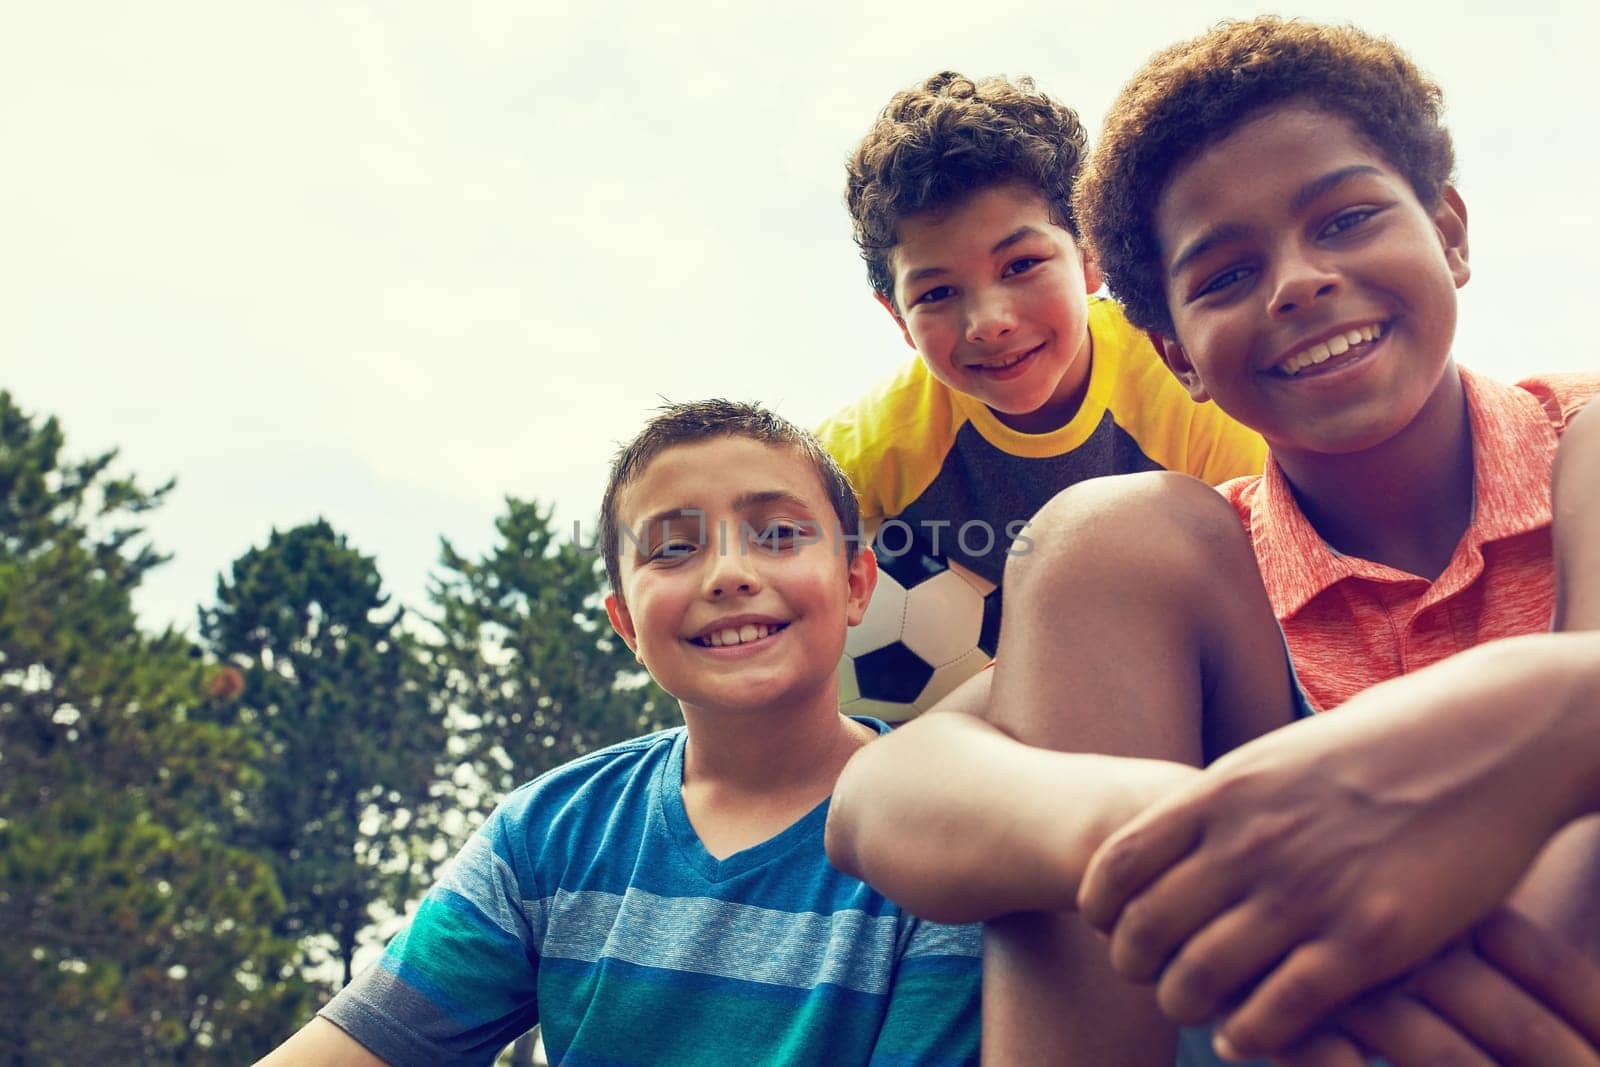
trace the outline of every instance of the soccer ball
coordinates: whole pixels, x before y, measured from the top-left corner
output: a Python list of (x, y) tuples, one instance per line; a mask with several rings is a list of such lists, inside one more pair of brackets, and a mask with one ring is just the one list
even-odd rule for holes
[(926, 710), (988, 664), (995, 652), (1000, 628), (1000, 593), (998, 587), (954, 561), (913, 548), (897, 556), (879, 553), (879, 581), (862, 622), (848, 631), (839, 673), (841, 710), (848, 714), (872, 716), (891, 723), (903, 722)]

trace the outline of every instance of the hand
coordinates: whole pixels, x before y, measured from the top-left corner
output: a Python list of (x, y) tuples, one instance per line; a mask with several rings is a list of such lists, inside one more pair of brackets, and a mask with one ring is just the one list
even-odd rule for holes
[(1401, 987), (1366, 995), (1339, 1012), (1333, 1023), (1337, 1029), (1321, 1032), (1273, 1061), (1280, 1067), (1361, 1067), (1368, 1053), (1382, 1055), (1395, 1065), (1448, 1063), (1545, 1067), (1597, 1067), (1600, 1063), (1600, 967), (1516, 913), (1502, 909), (1478, 928), (1470, 941), (1452, 948), (1419, 968)]
[(1490, 644), (1366, 691), (1330, 715), (1283, 728), (1227, 755), (1188, 786), (1158, 802), (1105, 843), (1092, 859), (1079, 897), (1084, 916), (1111, 935), (1111, 959), (1118, 972), (1137, 982), (1159, 978), (1157, 995), (1165, 1012), (1178, 1022), (1200, 1022), (1243, 1000), (1218, 1033), (1243, 1055), (1282, 1051), (1339, 1003), (1407, 971), (1479, 920), (1504, 899), (1545, 838), (1573, 813), (1573, 798), (1590, 788), (1582, 782), (1593, 761), (1593, 740), (1572, 743), (1565, 689), (1551, 682), (1544, 642), (1563, 639), (1545, 635)]

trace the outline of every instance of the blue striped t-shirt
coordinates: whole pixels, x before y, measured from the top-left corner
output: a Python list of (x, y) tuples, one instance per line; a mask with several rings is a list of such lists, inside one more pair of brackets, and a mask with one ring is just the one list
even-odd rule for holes
[(490, 1063), (499, 1050), (538, 1021), (551, 1061), (572, 1065), (975, 1064), (978, 1050), (981, 934), (978, 926), (952, 927), (916, 920), (860, 881), (834, 870), (823, 852), (826, 800), (775, 837), (719, 861), (705, 851), (680, 800), (685, 731), (680, 727), (620, 744), (565, 765), (511, 793), (458, 855), (378, 963), (360, 973), (321, 1013), (391, 1064)]

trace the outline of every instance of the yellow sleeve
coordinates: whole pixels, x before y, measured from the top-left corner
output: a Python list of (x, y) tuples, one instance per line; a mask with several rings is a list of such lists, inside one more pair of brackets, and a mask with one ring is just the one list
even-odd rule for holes
[(1268, 449), (1259, 435), (1232, 419), (1212, 402), (1196, 404), (1156, 352), (1146, 335), (1129, 324), (1116, 304), (1107, 300), (1091, 304), (1091, 322), (1096, 342), (1096, 360), (1106, 359), (1110, 385), (1107, 403), (1117, 423), (1137, 441), (1145, 455), (1165, 469), (1187, 473), (1215, 485), (1235, 477), (1261, 474)]
[(1189, 472), (1213, 485), (1238, 477), (1261, 475), (1269, 449), (1260, 435), (1232, 419), (1212, 401), (1196, 405), (1189, 432)]
[(815, 435), (848, 476), (859, 500), (864, 527), (873, 530), (881, 519), (898, 515), (935, 480), (962, 422), (946, 388), (929, 374), (920, 359), (914, 359), (889, 379), (821, 423)]

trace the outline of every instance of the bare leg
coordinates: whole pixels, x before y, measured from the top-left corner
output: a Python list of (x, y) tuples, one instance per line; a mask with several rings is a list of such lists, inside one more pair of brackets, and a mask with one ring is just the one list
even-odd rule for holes
[[(1005, 579), (1005, 613), (988, 718), (1022, 742), (1060, 750), (1161, 758), (1198, 765), (1291, 719), (1293, 704), (1281, 633), (1268, 603), (1248, 540), (1233, 509), (1209, 486), (1181, 475), (1156, 474), (1094, 480), (1068, 489), (1039, 512), (1026, 532), (1032, 550), (1012, 556)], [(991, 923), (986, 934), (984, 1033), (986, 1063), (1171, 1064), (1174, 1032), (1160, 1017), (1152, 993), (1125, 983), (1112, 972), (1103, 942), (1074, 914), (1030, 914)]]
[(1554, 552), (1557, 603), (1554, 627), (1557, 631), (1600, 630), (1600, 403), (1593, 402), (1573, 419), (1564, 436), (1553, 470)]

